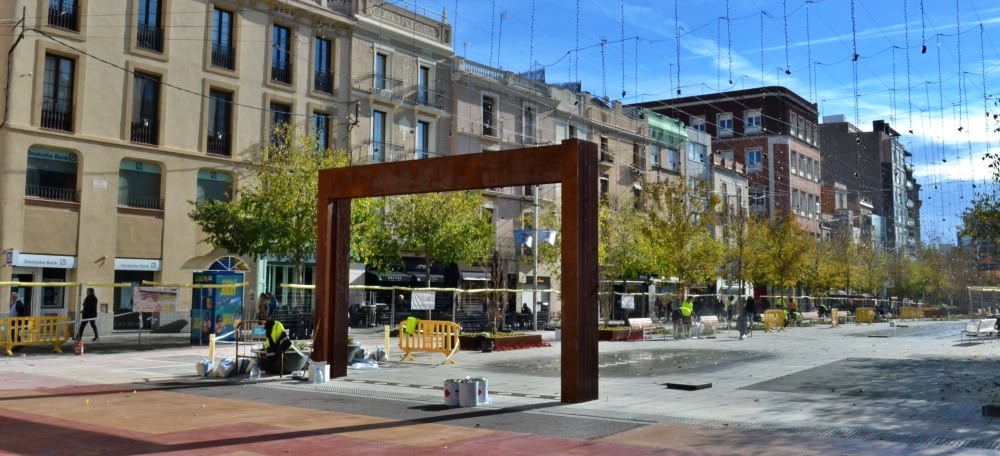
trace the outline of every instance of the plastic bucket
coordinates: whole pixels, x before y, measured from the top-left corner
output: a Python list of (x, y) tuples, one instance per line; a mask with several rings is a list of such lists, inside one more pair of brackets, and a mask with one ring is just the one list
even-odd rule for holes
[(459, 384), (460, 380), (456, 379), (446, 379), (444, 382), (444, 405), (452, 407), (456, 407), (460, 405), (460, 399), (459, 401), (460, 391)]
[(477, 405), (487, 404), (489, 402), (488, 389), (488, 379), (484, 377), (479, 377), (477, 378), (471, 378), (477, 383), (476, 394), (476, 401)]
[[(313, 362), (308, 370), (307, 370), (310, 383), (323, 383), (329, 380), (329, 367), (328, 363), (324, 362)], [(317, 378), (316, 374), (317, 370), (322, 376), (321, 378)]]
[(471, 379), (465, 379), (459, 381), (459, 405), (462, 407), (475, 407), (477, 404), (476, 397), (476, 393), (478, 389), (478, 382)]

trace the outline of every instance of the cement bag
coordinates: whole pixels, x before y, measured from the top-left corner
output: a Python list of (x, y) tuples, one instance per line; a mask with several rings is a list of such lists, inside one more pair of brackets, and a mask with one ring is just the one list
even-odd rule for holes
[(196, 363), (196, 372), (199, 377), (208, 377), (212, 370), (212, 362), (207, 359), (203, 359)]

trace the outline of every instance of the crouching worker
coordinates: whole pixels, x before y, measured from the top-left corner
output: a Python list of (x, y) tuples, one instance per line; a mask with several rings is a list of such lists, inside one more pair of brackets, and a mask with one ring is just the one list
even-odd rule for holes
[(280, 373), (283, 369), (283, 365), (284, 353), (292, 346), (292, 342), (280, 321), (272, 320), (268, 320), (265, 324), (265, 331), (266, 337), (265, 344), (266, 352), (264, 357), (259, 360), (261, 370), (270, 373)]

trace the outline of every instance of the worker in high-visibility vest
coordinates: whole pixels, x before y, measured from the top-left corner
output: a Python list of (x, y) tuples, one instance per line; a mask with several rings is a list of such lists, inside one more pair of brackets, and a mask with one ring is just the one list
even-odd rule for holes
[(260, 364), (260, 368), (266, 372), (277, 373), (281, 371), (284, 354), (292, 345), (292, 341), (285, 330), (283, 325), (280, 321), (272, 320), (268, 320), (265, 324), (265, 329), (266, 339), (264, 344), (266, 351), (265, 356), (259, 360)]
[(689, 334), (692, 323), (692, 318), (694, 304), (690, 297), (688, 297), (682, 302), (680, 310), (682, 318), (682, 324), (685, 334)]

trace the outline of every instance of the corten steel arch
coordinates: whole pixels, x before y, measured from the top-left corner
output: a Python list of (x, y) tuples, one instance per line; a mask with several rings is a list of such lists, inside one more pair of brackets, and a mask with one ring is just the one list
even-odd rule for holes
[(597, 260), (598, 154), (596, 144), (573, 139), (552, 146), (491, 152), (323, 170), (319, 172), (316, 307), (317, 328), (313, 359), (328, 361), (332, 378), (347, 376), (347, 356), (350, 213), (351, 199), (356, 198), (554, 183), (562, 183), (562, 299), (561, 400), (568, 404), (598, 399), (597, 333), (598, 264)]

